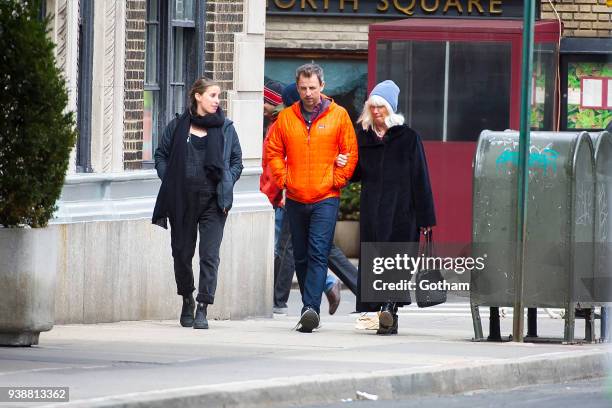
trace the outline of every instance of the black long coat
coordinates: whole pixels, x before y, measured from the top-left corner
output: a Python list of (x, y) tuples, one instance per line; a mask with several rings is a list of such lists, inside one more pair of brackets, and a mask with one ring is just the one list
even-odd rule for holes
[[(182, 229), (185, 211), (187, 204), (185, 200), (184, 166), (187, 147), (187, 139), (190, 123), (187, 109), (182, 115), (174, 119), (166, 126), (160, 144), (155, 152), (155, 166), (159, 177), (162, 181), (153, 212), (152, 223), (167, 229), (168, 219), (176, 232)], [(231, 120), (226, 117), (221, 128), (223, 136), (223, 156), (224, 168), (219, 182), (216, 189), (217, 195), (217, 203), (220, 209), (227, 211), (231, 209), (233, 202), (233, 189), (234, 185), (240, 177), (243, 168), (241, 147), (239, 141), (238, 136)], [(179, 232), (176, 236), (181, 238), (172, 244), (174, 246), (183, 247), (182, 237), (185, 235)]]
[[(360, 215), (360, 242), (418, 242), (420, 234), (419, 227), (434, 226), (436, 222), (433, 198), (425, 154), (420, 136), (407, 125), (392, 126), (381, 140), (371, 129), (365, 131), (361, 129), (357, 132), (359, 160), (352, 180), (361, 180)], [(362, 303), (358, 293), (357, 302), (357, 310), (361, 312), (379, 311), (381, 304)], [(361, 285), (361, 273), (359, 277), (358, 290)]]

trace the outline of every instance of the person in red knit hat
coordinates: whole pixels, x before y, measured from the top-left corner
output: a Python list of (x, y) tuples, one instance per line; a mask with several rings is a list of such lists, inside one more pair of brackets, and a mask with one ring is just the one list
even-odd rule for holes
[(273, 126), (278, 114), (284, 107), (282, 99), (282, 94), (284, 87), (280, 82), (274, 81), (268, 81), (264, 87), (264, 137), (262, 161), (263, 172), (260, 178), (260, 191), (265, 193), (273, 207), (276, 208), (280, 206), (282, 197), (282, 190), (277, 187), (273, 181), (267, 161), (265, 150), (266, 144), (268, 139), (268, 135)]

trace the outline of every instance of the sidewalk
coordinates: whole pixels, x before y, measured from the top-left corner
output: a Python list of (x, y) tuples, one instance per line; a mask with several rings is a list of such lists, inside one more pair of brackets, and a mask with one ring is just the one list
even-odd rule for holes
[[(176, 321), (123, 322), (110, 324), (57, 326), (50, 332), (41, 334), (40, 345), (32, 348), (0, 348), (0, 386), (69, 386), (70, 404), (40, 404), (36, 406), (120, 407), (150, 406), (159, 407), (265, 407), (338, 401), (355, 397), (356, 391), (363, 391), (384, 398), (397, 398), (417, 395), (458, 393), (479, 389), (503, 389), (524, 385), (602, 376), (606, 374), (605, 362), (611, 359), (607, 344), (582, 345), (493, 343), (473, 343), (470, 318), (462, 313), (434, 313), (434, 307), (426, 315), (411, 305), (400, 314), (400, 332), (398, 336), (385, 337), (353, 329), (356, 314), (348, 315), (352, 307), (350, 293), (343, 291), (343, 302), (336, 316), (322, 315), (322, 328), (311, 335), (291, 331), (297, 320), (298, 305), (294, 302), (289, 306), (293, 316), (244, 321), (211, 321), (211, 329), (200, 331), (179, 327)], [(564, 321), (541, 318), (539, 322), (540, 335), (561, 337)], [(502, 333), (509, 332), (513, 320), (502, 319)], [(579, 323), (576, 337), (584, 327)]]

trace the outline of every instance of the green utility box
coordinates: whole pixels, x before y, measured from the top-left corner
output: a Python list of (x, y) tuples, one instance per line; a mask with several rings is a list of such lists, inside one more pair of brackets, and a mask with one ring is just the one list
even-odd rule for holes
[(612, 274), (612, 219), (608, 214), (612, 205), (610, 201), (612, 197), (612, 135), (605, 131), (603, 132), (590, 134), (594, 148), (595, 170), (595, 246), (594, 269), (594, 297), (596, 302), (607, 303), (612, 302), (612, 282), (610, 278)]
[[(612, 305), (612, 219), (609, 215), (609, 210), (612, 206), (612, 159), (612, 135), (608, 132), (590, 133), (594, 147), (596, 176), (595, 193), (595, 236), (594, 269), (594, 297), (596, 303)], [(610, 341), (610, 318), (609, 309), (601, 307), (601, 340)]]
[[(528, 308), (566, 308), (564, 341), (571, 343), (574, 339), (575, 308), (594, 305), (593, 286), (593, 262), (595, 165), (591, 138), (587, 132), (532, 132), (528, 162), (528, 190), (526, 200), (527, 210), (524, 259), (524, 306)], [(472, 234), (475, 256), (486, 257), (484, 270), (471, 272), (471, 301), (476, 339), (483, 338), (478, 306), (512, 307), (515, 301), (514, 272), (517, 267), (516, 252), (517, 201), (519, 135), (518, 131), (493, 132), (484, 130), (480, 136), (474, 162), (473, 193), (473, 225)]]

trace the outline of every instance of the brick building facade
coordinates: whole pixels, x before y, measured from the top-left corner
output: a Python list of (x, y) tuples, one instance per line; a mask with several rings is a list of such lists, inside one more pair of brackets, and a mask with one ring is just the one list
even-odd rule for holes
[(143, 131), (143, 118), (145, 59), (145, 36), (146, 0), (127, 0), (126, 5), (126, 36), (125, 56), (124, 129), (124, 169), (140, 169), (142, 165)]
[(232, 88), (234, 76), (234, 35), (243, 31), (244, 25), (244, 0), (215, 0), (207, 2), (206, 40), (205, 59), (205, 75), (220, 83), (223, 90), (222, 97), (222, 107), (227, 110), (227, 90)]
[(541, 19), (557, 19), (556, 15), (553, 9), (553, 5), (556, 10), (564, 26), (563, 37), (599, 37), (603, 38), (612, 37), (612, 7), (606, 6), (606, 0), (566, 0), (560, 1), (558, 0), (551, 3), (548, 1), (542, 1), (542, 8)]

